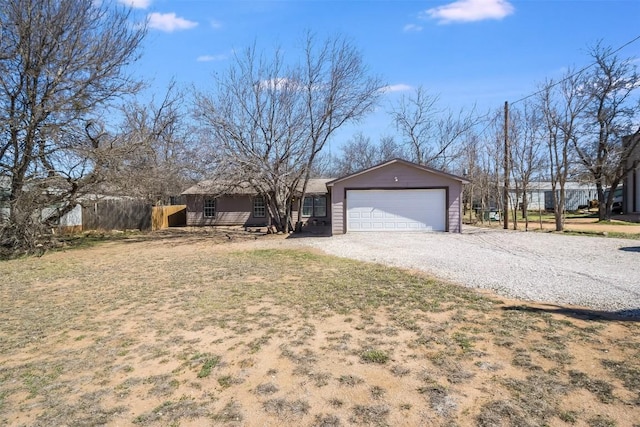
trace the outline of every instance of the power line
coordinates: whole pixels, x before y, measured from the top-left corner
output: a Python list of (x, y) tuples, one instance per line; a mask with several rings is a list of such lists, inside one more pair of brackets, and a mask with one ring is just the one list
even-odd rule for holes
[[(544, 89), (539, 90), (515, 101), (510, 103), (512, 105), (521, 102), (530, 98), (538, 95), (548, 89), (556, 86), (570, 79), (579, 75), (598, 63), (594, 61), (588, 65), (556, 82)], [(604, 58), (607, 58), (639, 40), (640, 40), (640, 35), (631, 40), (625, 43), (621, 46), (604, 56)]]
[[(547, 88), (539, 90), (510, 103), (512, 105), (524, 101), (537, 95), (543, 92), (549, 88), (554, 87), (582, 73), (597, 64), (595, 61), (566, 77), (554, 83)], [(640, 34), (638, 36), (627, 42), (622, 45), (616, 49), (607, 54), (604, 58), (607, 58), (639, 40), (640, 40)], [(491, 126), (495, 124), (497, 120), (497, 116), (496, 114), (479, 133), (481, 135)]]

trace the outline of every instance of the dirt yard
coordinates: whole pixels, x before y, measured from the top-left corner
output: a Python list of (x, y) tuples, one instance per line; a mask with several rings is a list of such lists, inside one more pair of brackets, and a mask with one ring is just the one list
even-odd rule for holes
[[(632, 224), (625, 222), (613, 220), (607, 223), (599, 223), (596, 219), (588, 218), (574, 218), (565, 220), (565, 226), (566, 230), (571, 231), (603, 233), (605, 232), (610, 233), (640, 234), (640, 224)], [(555, 223), (549, 222), (543, 222), (543, 229), (548, 230), (555, 230)], [(530, 223), (530, 228), (532, 225), (534, 229), (539, 229), (539, 223)], [(524, 229), (524, 222), (519, 223), (521, 229)]]
[[(613, 220), (601, 223), (595, 218), (567, 218), (565, 221), (565, 230), (568, 231), (595, 233), (622, 233), (632, 235), (640, 235), (640, 223), (634, 223), (617, 220)], [(555, 223), (549, 220), (545, 220), (541, 223), (532, 219), (529, 223), (529, 230), (555, 230)], [(525, 230), (525, 224), (524, 220), (518, 219), (518, 230)], [(492, 224), (485, 222), (485, 224), (478, 223), (478, 225), (501, 227), (503, 226), (494, 221)], [(512, 224), (509, 229), (513, 228)]]
[(595, 318), (589, 311), (576, 308), (559, 311), (543, 306), (505, 300), (434, 280), (418, 273), (331, 257), (299, 247), (278, 237), (224, 233), (194, 234), (156, 233), (38, 257), (0, 262), (0, 425), (21, 426), (192, 426), (215, 425), (244, 426), (344, 426), (348, 425), (407, 426), (637, 426), (640, 421), (640, 323), (627, 319)]

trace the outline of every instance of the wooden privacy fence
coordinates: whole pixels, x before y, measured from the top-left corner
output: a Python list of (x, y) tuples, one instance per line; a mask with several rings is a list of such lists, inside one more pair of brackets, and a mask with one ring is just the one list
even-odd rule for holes
[(158, 206), (152, 208), (151, 217), (151, 226), (153, 231), (163, 229), (170, 227), (186, 226), (186, 205), (173, 205), (171, 206)]
[(151, 205), (146, 202), (137, 200), (121, 199), (109, 199), (98, 201), (94, 203), (83, 204), (82, 213), (82, 230), (125, 230), (129, 229), (148, 230), (151, 226)]

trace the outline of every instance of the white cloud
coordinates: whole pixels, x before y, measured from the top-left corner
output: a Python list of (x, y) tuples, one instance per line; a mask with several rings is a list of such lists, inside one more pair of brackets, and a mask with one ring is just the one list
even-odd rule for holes
[(124, 4), (133, 8), (140, 9), (147, 9), (150, 5), (152, 0), (118, 0), (119, 3)]
[(159, 13), (155, 12), (148, 15), (148, 24), (149, 28), (157, 29), (166, 32), (172, 32), (178, 30), (190, 29), (195, 27), (199, 24), (196, 22), (187, 20), (178, 16), (174, 13)]
[(283, 90), (287, 90), (292, 89), (297, 90), (301, 87), (297, 81), (286, 78), (273, 78), (275, 79), (263, 80), (260, 83), (260, 87), (267, 90), (276, 90), (278, 91)]
[(403, 31), (406, 32), (419, 32), (423, 30), (423, 27), (415, 24), (408, 24), (403, 27)]
[(215, 29), (217, 30), (222, 28), (222, 22), (221, 22), (217, 20), (211, 20), (210, 22), (211, 28)]
[(515, 10), (514, 6), (507, 0), (459, 0), (439, 7), (428, 9), (420, 15), (426, 18), (435, 19), (440, 23), (471, 22), (492, 19), (499, 20), (507, 16), (512, 14)]
[(386, 93), (409, 91), (413, 89), (410, 85), (404, 84), (397, 84), (393, 85), (389, 85), (384, 87), (380, 89), (381, 92)]
[(227, 55), (223, 54), (219, 54), (217, 55), (203, 55), (199, 56), (196, 60), (199, 62), (205, 62), (220, 61), (225, 60), (227, 59)]

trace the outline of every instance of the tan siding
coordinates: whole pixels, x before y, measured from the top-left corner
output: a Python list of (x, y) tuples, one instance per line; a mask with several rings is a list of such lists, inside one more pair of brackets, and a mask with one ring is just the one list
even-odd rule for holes
[(335, 201), (333, 195), (338, 193), (332, 193), (332, 210), (333, 214), (332, 219), (332, 234), (344, 234), (345, 231), (344, 228), (343, 194), (344, 193), (340, 192), (339, 201)]
[(201, 195), (187, 195), (187, 226), (225, 226), (240, 225), (244, 226), (265, 225), (268, 223), (268, 217), (258, 218), (253, 217), (253, 205), (251, 196), (223, 196), (216, 198), (216, 214), (214, 218), (204, 218), (204, 200), (211, 196)]
[(461, 197), (461, 192), (462, 188), (461, 183), (453, 182), (449, 189), (449, 204), (448, 208), (449, 222), (449, 231), (458, 233), (461, 232), (462, 217), (461, 206), (462, 208)]
[(458, 182), (446, 177), (435, 175), (408, 165), (396, 163), (357, 176), (339, 183), (349, 188), (354, 187), (358, 188), (367, 187), (393, 188), (422, 187), (426, 185), (434, 187), (440, 187), (449, 186), (454, 182)]

